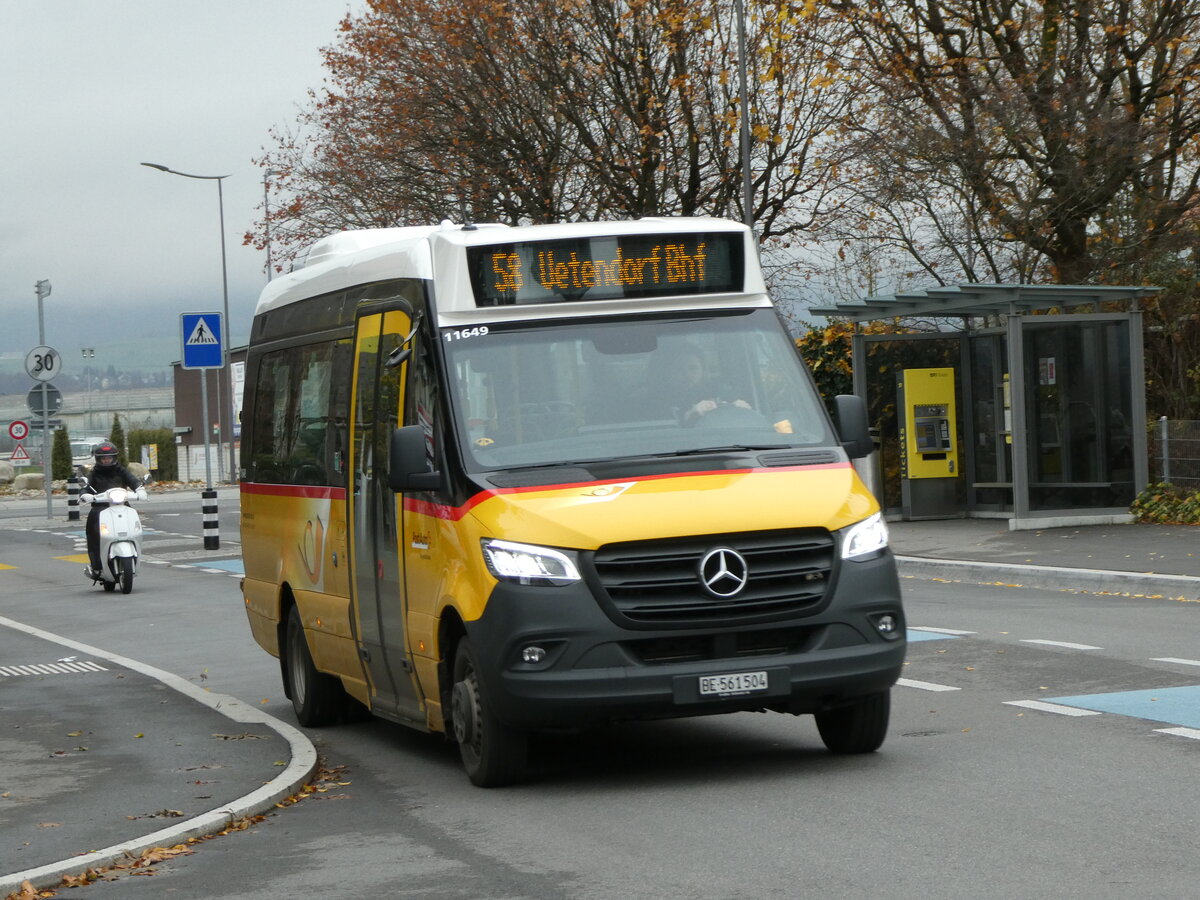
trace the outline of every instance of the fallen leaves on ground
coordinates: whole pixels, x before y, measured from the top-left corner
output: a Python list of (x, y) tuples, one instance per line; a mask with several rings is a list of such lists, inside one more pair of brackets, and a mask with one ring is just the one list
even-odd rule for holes
[(275, 806), (285, 808), (318, 793), (323, 794), (335, 787), (342, 787), (349, 786), (351, 782), (343, 780), (346, 770), (345, 766), (327, 767), (320, 761), (316, 770), (310, 782), (302, 787), (299, 792), (278, 802)]
[[(193, 846), (234, 832), (246, 830), (266, 820), (267, 815), (257, 814), (231, 820), (223, 829), (212, 834), (189, 838), (186, 843), (167, 847), (153, 847), (136, 854), (126, 854), (125, 860), (106, 867), (88, 867), (80, 874), (64, 876), (59, 884), (48, 888), (35, 888), (29, 880), (22, 883), (20, 890), (7, 895), (3, 900), (42, 900), (59, 896), (58, 889), (80, 887), (100, 880), (115, 881), (124, 873), (135, 875), (154, 875), (152, 865), (177, 857), (194, 854)], [(326, 766), (324, 760), (320, 760), (310, 783), (305, 785), (300, 792), (276, 804), (280, 809), (289, 806), (315, 793), (324, 793), (332, 788), (349, 786), (351, 782), (345, 780), (346, 766)], [(163, 810), (146, 816), (127, 816), (131, 819), (164, 816), (183, 816), (182, 812), (175, 810)]]

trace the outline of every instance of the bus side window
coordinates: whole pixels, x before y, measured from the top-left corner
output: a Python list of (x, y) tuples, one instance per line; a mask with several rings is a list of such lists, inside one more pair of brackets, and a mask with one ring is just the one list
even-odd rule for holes
[(277, 351), (264, 355), (260, 363), (254, 421), (254, 454), (252, 479), (261, 483), (323, 485), (329, 481), (329, 461), (333, 454), (331, 447), (338, 429), (330, 427), (330, 408), (333, 361), (333, 348), (330, 343)]
[(426, 330), (422, 329), (421, 333), (413, 341), (413, 352), (408, 365), (408, 388), (406, 394), (404, 425), (421, 425), (426, 434), (427, 462), (430, 471), (438, 468), (438, 458), (440, 454), (440, 441), (441, 419), (438, 399), (437, 376)]
[(299, 378), (293, 418), (290, 424), (291, 440), (287, 463), (288, 479), (291, 484), (320, 485), (327, 483), (327, 445), (329, 429), (329, 407), (332, 361), (332, 345), (322, 344), (297, 349), (294, 372)]
[(286, 410), (290, 402), (290, 369), (286, 351), (277, 351), (263, 356), (258, 365), (257, 388), (254, 407), (253, 434), (254, 457), (252, 463), (251, 480), (261, 483), (284, 483), (282, 451), (287, 441), (283, 431), (287, 420)]
[(331, 416), (327, 447), (329, 471), (338, 484), (344, 484), (348, 457), (347, 439), (348, 435), (348, 422), (344, 411), (349, 409), (353, 359), (352, 343), (350, 339), (344, 339), (334, 343), (331, 375), (329, 411)]

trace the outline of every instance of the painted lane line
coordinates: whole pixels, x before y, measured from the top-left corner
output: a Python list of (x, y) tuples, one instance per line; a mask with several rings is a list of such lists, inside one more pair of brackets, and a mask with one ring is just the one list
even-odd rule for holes
[(908, 626), (913, 630), (950, 635), (970, 635), (975, 634), (978, 632), (926, 626)]
[(962, 690), (958, 687), (901, 678), (896, 682), (897, 685), (935, 692), (954, 691)]
[(906, 639), (911, 643), (919, 642), (952, 640), (959, 639), (958, 635), (935, 633), (910, 628), (906, 630)]
[(1024, 700), (1022, 701), (1004, 701), (1004, 704), (1025, 708), (1054, 713), (1069, 716), (1082, 716), (1101, 715), (1099, 711), (1082, 709), (1034, 700)]
[(1198, 740), (1200, 740), (1200, 729), (1180, 727), (1181, 728), (1154, 729), (1156, 733), (1168, 734)]
[(7, 666), (0, 666), (0, 676), (9, 677), (24, 675), (41, 675), (66, 674), (84, 672), (99, 672), (108, 671), (104, 667), (90, 661), (81, 663), (65, 663), (61, 662), (45, 664), (34, 664)]
[(1096, 646), (1077, 643), (1048, 640), (1038, 639), (1023, 639), (1021, 642), (1065, 648), (1069, 649), (1088, 650), (1099, 650), (1104, 648)]
[(1185, 685), (1181, 686), (1074, 696), (1049, 697), (1049, 701), (1070, 706), (1154, 721), (1181, 727), (1200, 728), (1200, 685)]
[(1196, 666), (1200, 666), (1200, 660), (1196, 660), (1180, 658), (1152, 658), (1151, 661), (1155, 661), (1185, 665)]

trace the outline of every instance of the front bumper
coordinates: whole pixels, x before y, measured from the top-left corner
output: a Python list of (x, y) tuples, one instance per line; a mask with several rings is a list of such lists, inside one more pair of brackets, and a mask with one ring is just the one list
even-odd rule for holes
[[(582, 726), (626, 719), (679, 717), (762, 709), (798, 714), (817, 712), (890, 687), (898, 679), (905, 656), (904, 619), (894, 558), (887, 552), (872, 560), (839, 563), (826, 603), (815, 613), (753, 624), (730, 623), (690, 628), (628, 628), (613, 620), (583, 581), (563, 588), (498, 584), (481, 619), (466, 625), (482, 672), (485, 698), (497, 716), (511, 726), (530, 729)], [(766, 672), (766, 688), (717, 695), (700, 693), (701, 676)], [(523, 661), (526, 647), (540, 647), (546, 655), (539, 663)], [(886, 614), (893, 617), (895, 630), (883, 635), (875, 621)]]

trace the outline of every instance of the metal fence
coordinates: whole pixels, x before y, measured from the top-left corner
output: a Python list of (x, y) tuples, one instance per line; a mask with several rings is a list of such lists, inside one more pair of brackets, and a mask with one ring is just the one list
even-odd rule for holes
[(1168, 482), (1184, 488), (1200, 491), (1200, 420), (1171, 420), (1161, 417), (1152, 429), (1149, 436), (1150, 480)]

